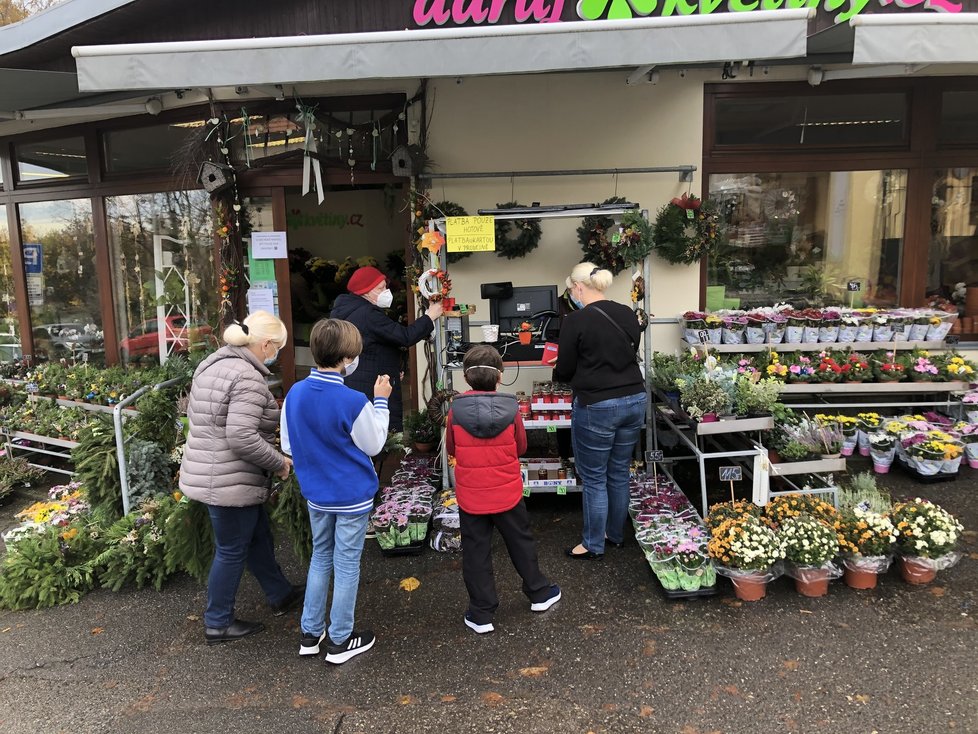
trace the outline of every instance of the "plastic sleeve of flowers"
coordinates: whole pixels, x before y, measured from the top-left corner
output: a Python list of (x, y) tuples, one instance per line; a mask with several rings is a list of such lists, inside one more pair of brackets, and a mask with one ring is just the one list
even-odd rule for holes
[(850, 556), (840, 559), (844, 569), (882, 574), (888, 570), (892, 562), (892, 556)]
[(781, 560), (766, 569), (748, 570), (718, 565), (714, 559), (715, 569), (717, 574), (733, 579), (744, 578), (753, 578), (760, 577), (765, 583), (769, 583), (775, 580), (784, 574), (784, 564)]
[(919, 564), (931, 568), (936, 571), (946, 570), (952, 567), (958, 563), (963, 555), (957, 551), (953, 551), (937, 558), (929, 558), (918, 556), (912, 556), (904, 554), (905, 558), (910, 559)]
[(797, 565), (789, 562), (785, 562), (784, 575), (794, 579), (808, 580), (808, 575), (815, 571), (827, 571), (829, 579), (835, 579), (840, 578), (843, 574), (843, 569), (832, 561), (829, 561), (819, 566)]

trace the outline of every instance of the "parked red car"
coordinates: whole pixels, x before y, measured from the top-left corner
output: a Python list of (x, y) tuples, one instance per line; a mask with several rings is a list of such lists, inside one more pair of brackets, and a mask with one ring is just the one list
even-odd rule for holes
[[(178, 315), (166, 316), (167, 331), (166, 340), (170, 348), (171, 353), (186, 352), (191, 346), (198, 347), (210, 346), (215, 339), (212, 328), (207, 325), (188, 325), (186, 318)], [(123, 363), (144, 356), (159, 357), (159, 319), (150, 319), (133, 328), (126, 339), (121, 340), (120, 351)], [(191, 329), (194, 333), (194, 344), (190, 343)]]

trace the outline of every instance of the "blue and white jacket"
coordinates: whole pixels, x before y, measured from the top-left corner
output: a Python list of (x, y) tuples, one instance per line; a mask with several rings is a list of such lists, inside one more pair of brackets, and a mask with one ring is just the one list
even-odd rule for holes
[(387, 439), (389, 419), (388, 400), (377, 396), (372, 403), (362, 393), (345, 386), (341, 375), (336, 372), (313, 371), (309, 376), (292, 387), (283, 406), (281, 417), (281, 440), (283, 452), (292, 456), (301, 491), (311, 509), (338, 514), (360, 514), (370, 511), (378, 486), (378, 478), (370, 458), (382, 450)]

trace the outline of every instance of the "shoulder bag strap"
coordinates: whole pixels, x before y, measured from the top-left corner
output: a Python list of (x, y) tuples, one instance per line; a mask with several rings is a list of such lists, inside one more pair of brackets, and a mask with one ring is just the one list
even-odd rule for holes
[(612, 324), (617, 331), (622, 334), (628, 342), (631, 348), (637, 353), (638, 347), (624, 329), (607, 313), (595, 304), (591, 304), (593, 308)]

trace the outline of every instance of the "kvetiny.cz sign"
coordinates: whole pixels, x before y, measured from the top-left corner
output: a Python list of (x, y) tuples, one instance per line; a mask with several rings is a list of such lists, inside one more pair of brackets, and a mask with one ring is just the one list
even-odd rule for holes
[[(706, 15), (716, 12), (747, 12), (758, 10), (820, 8), (835, 15), (835, 23), (842, 23), (863, 12), (874, 0), (578, 0), (576, 7), (576, 17), (581, 20), (622, 20), (636, 17)], [(414, 0), (413, 16), (415, 24), (422, 27), (431, 24), (438, 25), (497, 24), (510, 5), (517, 23), (546, 23), (561, 22), (566, 0)], [(879, 6), (955, 13), (962, 12), (962, 4), (951, 0), (875, 0)]]

